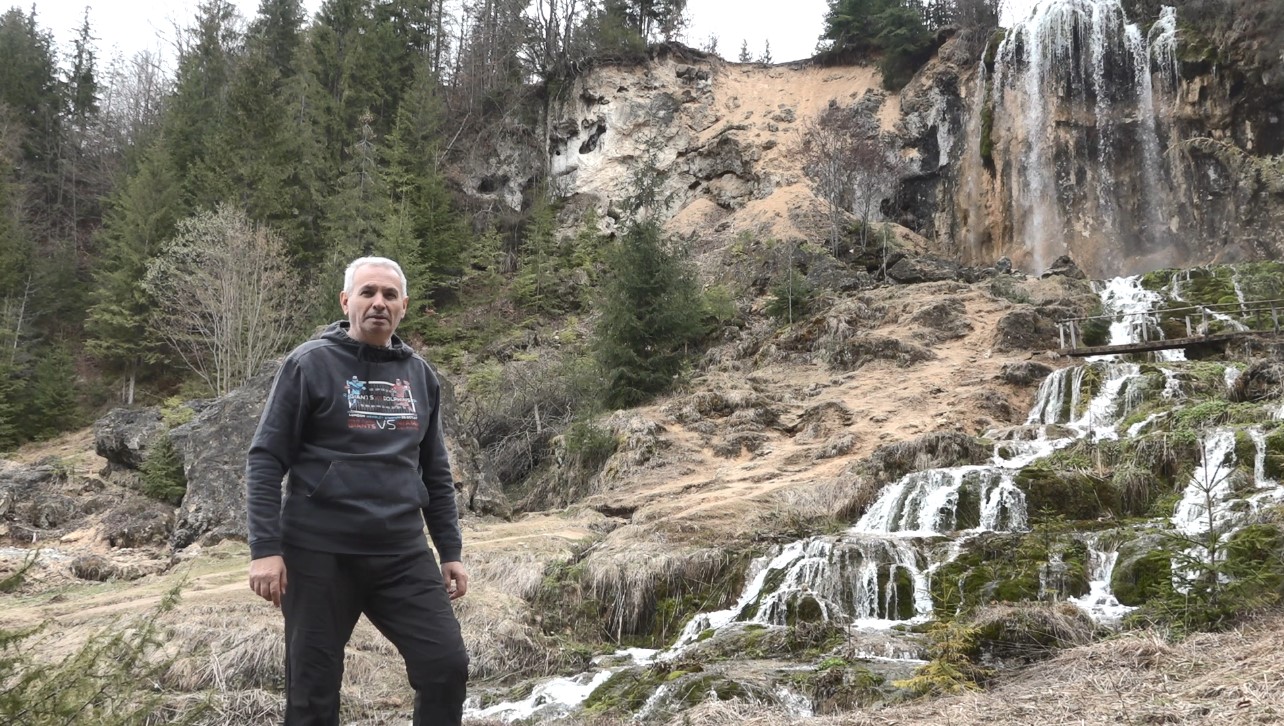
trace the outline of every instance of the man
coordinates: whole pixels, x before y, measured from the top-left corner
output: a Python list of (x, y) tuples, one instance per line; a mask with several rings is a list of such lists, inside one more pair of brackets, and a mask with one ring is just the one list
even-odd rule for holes
[[(289, 354), (279, 370), (247, 457), (247, 486), (251, 589), (284, 611), (286, 647), (286, 726), (337, 726), (345, 646), (362, 612), (398, 648), (415, 692), (414, 726), (460, 724), (467, 677), (468, 658), (450, 602), (466, 594), (469, 579), (461, 560), (461, 542), (452, 477), (442, 434), (439, 383), (426, 362), (393, 334), (407, 310), (406, 277), (394, 260), (365, 256), (348, 265), (339, 301), (347, 317)], [(423, 535), (425, 521), (442, 563), (439, 571)], [(282, 477), (288, 475), (282, 502)]]

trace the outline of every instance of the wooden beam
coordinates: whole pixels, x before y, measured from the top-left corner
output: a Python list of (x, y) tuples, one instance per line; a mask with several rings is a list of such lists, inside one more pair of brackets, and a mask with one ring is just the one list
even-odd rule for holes
[(1175, 349), (1201, 344), (1224, 342), (1242, 338), (1283, 337), (1278, 333), (1271, 331), (1236, 331), (1232, 332), (1183, 338), (1118, 345), (1111, 345), (1076, 348), (1063, 348), (1057, 351), (1061, 355), (1079, 357), (1102, 355), (1146, 352)]

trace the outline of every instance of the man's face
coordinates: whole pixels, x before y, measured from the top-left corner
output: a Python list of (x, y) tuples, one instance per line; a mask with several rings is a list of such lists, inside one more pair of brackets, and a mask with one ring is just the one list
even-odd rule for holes
[(357, 340), (373, 345), (386, 346), (405, 313), (407, 300), (401, 292), (401, 281), (394, 271), (383, 266), (365, 265), (354, 271), (353, 292), (341, 291), (340, 296), (341, 306), (350, 321), (350, 334)]

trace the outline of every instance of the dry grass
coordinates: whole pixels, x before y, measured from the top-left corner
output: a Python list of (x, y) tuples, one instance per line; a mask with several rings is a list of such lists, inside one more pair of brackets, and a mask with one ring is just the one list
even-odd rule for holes
[(584, 581), (592, 597), (606, 604), (608, 608), (608, 629), (617, 634), (637, 632), (643, 620), (653, 609), (657, 593), (661, 588), (670, 589), (680, 583), (711, 585), (721, 575), (728, 564), (728, 553), (718, 548), (669, 549), (653, 541), (628, 541), (625, 537), (609, 541), (608, 545), (594, 551), (584, 562)]

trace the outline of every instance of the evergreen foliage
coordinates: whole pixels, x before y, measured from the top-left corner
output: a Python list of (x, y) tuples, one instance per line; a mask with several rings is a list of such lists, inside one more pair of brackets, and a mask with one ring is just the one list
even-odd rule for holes
[(153, 499), (176, 506), (180, 504), (186, 492), (186, 482), (183, 463), (168, 434), (162, 436), (150, 450), (140, 469), (142, 492)]
[(694, 270), (679, 248), (663, 239), (658, 223), (640, 222), (631, 227), (608, 252), (609, 275), (605, 281), (595, 345), (597, 359), (606, 380), (605, 403), (614, 408), (635, 406), (668, 389), (681, 370), (690, 347), (699, 340), (704, 329), (703, 308), (698, 281)]
[(202, 715), (201, 707), (188, 709), (182, 718), (176, 718), (164, 708), (165, 693), (157, 688), (173, 659), (160, 655), (166, 634), (158, 616), (173, 609), (178, 600), (177, 589), (168, 592), (153, 615), (133, 623), (100, 631), (66, 657), (49, 657), (48, 636), (41, 628), (0, 630), (0, 723), (30, 726), (61, 726), (67, 724), (91, 723), (101, 726), (133, 726), (156, 723), (190, 723)]
[(923, 6), (904, 0), (830, 0), (823, 39), (829, 41), (828, 56), (836, 58), (851, 57), (860, 59), (874, 55), (879, 57), (879, 67), (883, 75), (883, 86), (890, 90), (896, 90), (904, 86), (923, 63), (929, 58), (935, 47), (934, 35), (924, 19)]
[(34, 439), (46, 439), (82, 424), (76, 392), (77, 378), (71, 354), (65, 347), (56, 346), (44, 350), (38, 357), (28, 388), (24, 419), (27, 423), (27, 434)]

